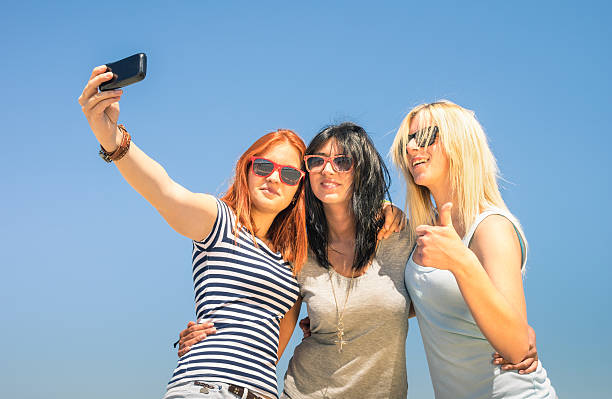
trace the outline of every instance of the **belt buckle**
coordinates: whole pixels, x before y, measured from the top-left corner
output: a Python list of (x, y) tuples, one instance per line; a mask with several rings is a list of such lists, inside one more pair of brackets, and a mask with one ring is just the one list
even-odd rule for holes
[(239, 398), (242, 398), (244, 392), (244, 388), (236, 386), (237, 385), (230, 384), (228, 388), (228, 391), (234, 395)]
[(232, 393), (234, 395), (239, 398), (243, 398), (244, 397), (248, 399), (262, 399), (261, 397), (252, 392), (247, 388), (230, 384), (228, 386), (228, 392)]
[(194, 381), (194, 385), (201, 386), (200, 393), (206, 394), (209, 393), (210, 389), (215, 389), (218, 387), (217, 386), (205, 383), (205, 382), (198, 381)]

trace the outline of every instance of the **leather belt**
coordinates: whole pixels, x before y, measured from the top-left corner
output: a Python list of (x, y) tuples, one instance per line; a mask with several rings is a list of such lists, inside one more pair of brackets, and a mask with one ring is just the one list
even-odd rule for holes
[(264, 399), (259, 396), (249, 391), (245, 388), (238, 386), (230, 384), (228, 386), (228, 391), (233, 394), (240, 398), (243, 398), (244, 391), (248, 391), (245, 397), (247, 399)]
[[(239, 398), (242, 398), (246, 390), (246, 393), (245, 399), (265, 399), (251, 392), (246, 388), (238, 386), (232, 384), (228, 384), (228, 391)], [(194, 384), (195, 385), (202, 387), (200, 391), (202, 393), (208, 393), (210, 389), (219, 389), (220, 387), (213, 384), (209, 384), (201, 381), (195, 381)]]

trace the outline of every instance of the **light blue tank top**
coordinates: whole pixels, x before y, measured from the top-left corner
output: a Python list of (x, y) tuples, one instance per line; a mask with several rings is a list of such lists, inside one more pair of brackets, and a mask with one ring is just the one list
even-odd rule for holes
[[(510, 398), (514, 399), (533, 398), (556, 398), (556, 394), (540, 361), (535, 372), (523, 376), (515, 371), (502, 371), (500, 367), (492, 364), (492, 355), (495, 351), (480, 330), (462, 296), (454, 276), (449, 271), (417, 265), (413, 260), (411, 254), (405, 270), (405, 283), (414, 305), (424, 345), (436, 399), (469, 399)], [(500, 209), (489, 209), (478, 216), (463, 239), (463, 243), (468, 247), (478, 224), (489, 215), (498, 214), (508, 218), (515, 226), (515, 219), (508, 211)], [(523, 237), (516, 230), (523, 249)], [(526, 259), (523, 252), (523, 266)]]

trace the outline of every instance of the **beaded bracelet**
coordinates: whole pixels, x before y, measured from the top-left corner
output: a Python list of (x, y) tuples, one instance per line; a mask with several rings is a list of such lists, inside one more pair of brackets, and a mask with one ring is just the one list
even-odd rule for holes
[(127, 153), (129, 149), (131, 142), (131, 137), (124, 126), (121, 124), (117, 126), (122, 133), (122, 138), (120, 146), (114, 151), (110, 153), (105, 150), (101, 144), (99, 154), (102, 159), (108, 163), (119, 160), (124, 157)]

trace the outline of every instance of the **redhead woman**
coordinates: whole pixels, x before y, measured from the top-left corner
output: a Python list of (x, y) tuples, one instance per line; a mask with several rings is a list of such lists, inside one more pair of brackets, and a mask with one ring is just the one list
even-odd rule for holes
[(526, 258), (527, 244), (520, 224), (507, 208), (500, 194), (497, 183), (498, 169), (484, 132), (473, 112), (447, 101), (416, 106), (404, 119), (395, 138), (391, 152), (394, 162), (403, 172), (407, 186), (407, 203), (410, 216), (408, 230), (411, 240), (417, 242), (405, 269), (405, 282), (414, 306), (426, 352), (436, 399), (517, 398), (555, 398), (556, 394), (540, 362), (533, 373), (526, 374), (511, 370), (507, 371), (489, 361), (492, 353), (497, 352), (510, 362), (517, 363), (525, 358), (529, 345), (526, 309), (522, 280)]
[(113, 78), (104, 65), (94, 69), (79, 102), (94, 134), (101, 145), (101, 156), (115, 164), (128, 183), (155, 207), (173, 229), (193, 241), (193, 272), (197, 321), (207, 320), (206, 329), (218, 331), (207, 340), (196, 345), (189, 354), (181, 357), (169, 383), (165, 398), (275, 398), (277, 394), (275, 366), (294, 328), (299, 310), (299, 288), (295, 277), (304, 263), (307, 251), (302, 169), (305, 144), (293, 131), (281, 130), (265, 135), (255, 142), (239, 159), (232, 184), (223, 198), (191, 192), (172, 180), (161, 166), (149, 157), (133, 143), (124, 126), (118, 125), (120, 90), (99, 92), (98, 85)]

